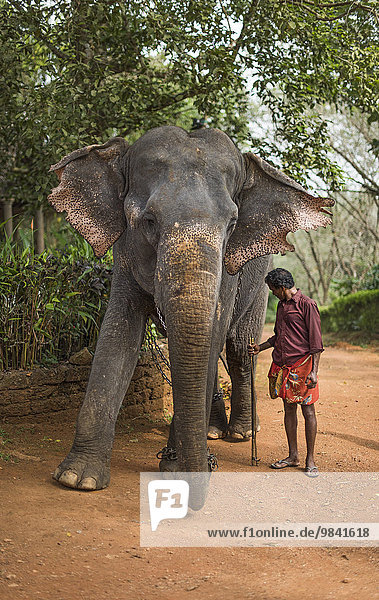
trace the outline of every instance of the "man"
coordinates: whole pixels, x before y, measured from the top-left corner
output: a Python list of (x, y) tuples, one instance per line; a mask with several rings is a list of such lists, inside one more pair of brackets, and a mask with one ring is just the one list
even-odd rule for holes
[(313, 300), (304, 295), (295, 286), (292, 274), (284, 269), (278, 268), (269, 272), (264, 280), (272, 292), (279, 300), (274, 330), (275, 334), (262, 344), (249, 345), (249, 355), (256, 354), (273, 346), (272, 363), (269, 373), (270, 384), (276, 383), (274, 396), (282, 397), (284, 404), (284, 421), (289, 450), (288, 457), (274, 462), (271, 467), (278, 470), (287, 467), (295, 467), (299, 465), (297, 441), (297, 404), (300, 404), (305, 421), (305, 431), (307, 450), (305, 473), (312, 478), (319, 475), (314, 459), (314, 448), (317, 429), (317, 423), (314, 405), (319, 395), (317, 374), (321, 352), (323, 351), (320, 316), (317, 305)]

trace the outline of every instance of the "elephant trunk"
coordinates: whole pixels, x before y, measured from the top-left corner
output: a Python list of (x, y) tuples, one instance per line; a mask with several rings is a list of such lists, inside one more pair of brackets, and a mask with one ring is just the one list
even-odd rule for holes
[(211, 244), (209, 236), (197, 235), (189, 236), (187, 231), (184, 247), (176, 235), (175, 240), (171, 239), (164, 253), (164, 260), (159, 261), (158, 274), (161, 292), (159, 300), (165, 313), (170, 356), (173, 391), (175, 423), (175, 441), (180, 470), (184, 471), (203, 472), (208, 471), (206, 446), (208, 419), (206, 397), (209, 364), (212, 347), (212, 334), (221, 280), (221, 251), (213, 236)]

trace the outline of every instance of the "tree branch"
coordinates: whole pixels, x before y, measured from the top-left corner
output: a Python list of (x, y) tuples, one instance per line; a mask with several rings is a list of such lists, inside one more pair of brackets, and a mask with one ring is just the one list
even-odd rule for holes
[[(71, 58), (64, 53), (47, 39), (43, 34), (41, 30), (41, 24), (39, 20), (32, 14), (32, 10), (30, 7), (28, 10), (28, 18), (32, 19), (33, 24), (35, 27), (33, 34), (38, 41), (42, 41), (53, 54), (65, 61), (69, 61)], [(19, 11), (22, 14), (26, 14), (27, 11), (24, 8), (21, 3), (16, 0), (13, 0), (12, 3)]]
[(233, 31), (231, 25), (229, 16), (222, 2), (222, 0), (219, 0), (219, 5), (220, 3), (221, 8), (226, 20), (228, 27), (229, 31), (232, 37)]
[(170, 97), (158, 104), (154, 103), (147, 106), (145, 110), (149, 112), (156, 112), (162, 109), (181, 102), (181, 101), (186, 99), (196, 94), (199, 90), (191, 89), (186, 91), (176, 94)]
[(349, 163), (363, 179), (369, 181), (379, 195), (379, 187), (373, 179), (363, 171), (363, 169), (351, 158), (344, 152), (338, 148), (332, 143), (330, 141), (330, 145), (332, 149)]
[(233, 59), (235, 59), (243, 43), (247, 25), (250, 21), (253, 14), (254, 10), (257, 6), (259, 4), (259, 0), (253, 0), (251, 3), (249, 8), (246, 14), (244, 15), (243, 20), (242, 28), (240, 34), (236, 40), (233, 45)]
[[(283, 0), (286, 2), (288, 1), (289, 3), (300, 6), (312, 14), (317, 17), (318, 20), (328, 22), (337, 20), (347, 15), (352, 12), (360, 9), (373, 14), (376, 15), (376, 12), (373, 7), (368, 6), (354, 2), (345, 2), (333, 3), (322, 5), (317, 5), (313, 2), (300, 0)], [(345, 6), (349, 7), (347, 11), (336, 16), (332, 17), (322, 17), (315, 11), (308, 7), (310, 6), (320, 9), (331, 8), (336, 8)]]
[(379, 241), (379, 238), (375, 230), (370, 227), (362, 214), (356, 206), (351, 202), (347, 198), (343, 193), (339, 192), (339, 194), (350, 209), (350, 210), (342, 203), (336, 198), (337, 203), (351, 216), (355, 219), (357, 217), (366, 230), (374, 237), (376, 241)]
[(324, 266), (320, 258), (317, 254), (312, 237), (310, 232), (307, 232), (311, 249), (311, 251), (318, 269), (319, 274), (320, 282), (323, 292), (323, 304), (325, 304), (327, 300), (329, 286), (329, 282), (326, 281), (325, 276)]
[(318, 295), (317, 291), (318, 285), (315, 280), (308, 266), (304, 257), (301, 253), (296, 247), (294, 252), (299, 261), (302, 265), (308, 277), (309, 288), (314, 288), (310, 290), (312, 296), (317, 295)]
[(334, 226), (332, 224), (333, 243), (337, 256), (337, 258), (342, 269), (347, 276), (353, 276), (353, 272), (349, 263), (345, 261), (341, 255), (339, 247), (335, 230)]

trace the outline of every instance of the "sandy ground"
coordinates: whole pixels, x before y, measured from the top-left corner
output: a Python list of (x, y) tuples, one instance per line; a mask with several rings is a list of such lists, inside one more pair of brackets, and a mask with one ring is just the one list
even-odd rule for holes
[[(167, 425), (137, 419), (118, 425), (112, 463), (112, 480), (109, 488), (99, 492), (85, 493), (64, 488), (52, 481), (51, 474), (70, 447), (74, 429), (75, 415), (71, 410), (46, 417), (13, 420), (0, 424), (6, 444), (0, 447), (3, 456), (12, 455), (13, 460), (0, 460), (0, 595), (1, 599), (54, 600), (101, 599), (119, 600), (147, 598), (173, 600), (177, 598), (208, 599), (223, 597), (261, 600), (340, 599), (350, 600), (357, 597), (369, 600), (379, 598), (377, 570), (378, 554), (375, 548), (183, 548), (151, 549), (139, 547), (139, 472), (157, 470), (155, 454), (166, 442)], [(318, 431), (316, 458), (321, 471), (378, 471), (378, 445), (376, 434), (379, 416), (377, 399), (378, 381), (378, 356), (373, 351), (340, 344), (326, 349), (322, 357), (320, 370), (321, 398), (317, 405)], [(259, 410), (262, 428), (258, 436), (259, 467), (250, 467), (250, 444), (219, 441), (210, 444), (223, 471), (268, 471), (271, 461), (287, 456), (281, 404), (268, 398), (266, 386), (270, 352), (261, 355), (258, 367)], [(299, 438), (302, 464), (304, 460), (304, 427), (300, 416)]]

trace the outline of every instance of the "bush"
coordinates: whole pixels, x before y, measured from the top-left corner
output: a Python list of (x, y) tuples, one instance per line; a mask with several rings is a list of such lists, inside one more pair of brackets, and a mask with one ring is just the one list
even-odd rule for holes
[(53, 254), (46, 252), (36, 258), (28, 247), (20, 252), (15, 245), (8, 242), (0, 250), (0, 300), (1, 304), (0, 321), (0, 369), (30, 368), (35, 364), (51, 364), (66, 359), (73, 353), (86, 346), (94, 350), (109, 295), (112, 271), (110, 266), (90, 258), (80, 259), (77, 253), (56, 251)]
[(373, 290), (360, 291), (337, 299), (329, 306), (320, 308), (320, 312), (324, 332), (355, 331), (367, 331), (373, 333), (379, 333), (379, 317), (378, 319), (379, 289)]
[(265, 322), (268, 323), (274, 323), (276, 319), (276, 315), (278, 302), (278, 298), (276, 298), (270, 291), (268, 298), (267, 310), (266, 314), (266, 318)]

